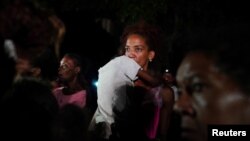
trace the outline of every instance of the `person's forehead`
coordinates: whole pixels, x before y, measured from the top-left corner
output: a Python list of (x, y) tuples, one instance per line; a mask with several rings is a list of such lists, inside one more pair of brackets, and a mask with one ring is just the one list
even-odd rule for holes
[(188, 83), (195, 78), (197, 78), (209, 84), (209, 85), (219, 89), (230, 89), (234, 87), (238, 87), (235, 85), (237, 85), (231, 78), (231, 77), (222, 71), (220, 69), (216, 64), (212, 58), (206, 55), (202, 54), (195, 53), (197, 54), (191, 54), (184, 59), (183, 62), (180, 67), (177, 74), (177, 81), (180, 82), (188, 82)]
[(187, 55), (186, 55), (179, 67), (177, 75), (177, 79), (183, 79), (183, 78), (187, 79), (193, 76), (194, 75), (199, 75), (207, 77), (211, 75), (217, 75), (216, 67), (212, 59), (205, 55), (201, 53), (191, 53)]
[(64, 57), (63, 59), (62, 57), (61, 63), (60, 61), (61, 65), (65, 64), (63, 65), (73, 66), (74, 64), (74, 63), (73, 59), (72, 59), (68, 57)]
[(186, 66), (186, 69), (198, 70), (203, 71), (208, 71), (210, 67), (214, 67), (215, 63), (213, 59), (212, 58), (208, 56), (203, 53), (197, 52), (193, 53), (189, 53), (184, 59), (182, 65)]
[(132, 44), (137, 43), (137, 44), (140, 43), (144, 43), (142, 44), (146, 43), (146, 42), (145, 38), (139, 35), (135, 34), (130, 34), (132, 35), (129, 35), (127, 39), (126, 44), (130, 44), (134, 43)]

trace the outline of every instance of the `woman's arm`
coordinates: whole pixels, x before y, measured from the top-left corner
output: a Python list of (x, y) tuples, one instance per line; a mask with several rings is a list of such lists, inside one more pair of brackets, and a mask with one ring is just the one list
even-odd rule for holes
[(173, 109), (174, 103), (174, 92), (172, 88), (168, 86), (164, 86), (161, 91), (160, 93), (162, 97), (163, 103), (161, 110), (160, 116), (159, 129), (158, 131), (161, 141), (166, 141), (170, 121)]
[(148, 74), (150, 73), (144, 70), (139, 70), (137, 76), (147, 84), (150, 86), (154, 87), (158, 86), (163, 83), (163, 78), (161, 77), (157, 77), (150, 74)]

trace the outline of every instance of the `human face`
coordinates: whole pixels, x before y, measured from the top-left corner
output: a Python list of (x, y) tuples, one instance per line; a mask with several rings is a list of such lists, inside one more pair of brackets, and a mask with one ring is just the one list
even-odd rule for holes
[(154, 56), (154, 51), (150, 51), (148, 46), (144, 38), (138, 35), (134, 34), (128, 36), (125, 47), (125, 55), (133, 59), (145, 70), (147, 70), (148, 66), (148, 64), (149, 60), (153, 60)]
[(64, 57), (63, 57), (60, 63), (59, 72), (59, 79), (63, 82), (69, 82), (75, 79), (76, 79), (77, 73), (76, 67), (73, 60), (70, 58), (66, 56)]
[(176, 104), (177, 109), (183, 112), (182, 123), (182, 128), (189, 132), (183, 132), (182, 135), (184, 138), (188, 138), (192, 140), (205, 140), (207, 132), (206, 126), (210, 124), (240, 124), (249, 123), (249, 116), (246, 116), (247, 110), (249, 106), (248, 98), (243, 93), (238, 86), (232, 79), (222, 72), (219, 69), (215, 64), (212, 59), (200, 52), (194, 52), (188, 54), (183, 60), (178, 70), (177, 75), (177, 82), (179, 87), (180, 93), (179, 99)]
[(168, 84), (173, 84), (174, 80), (174, 78), (172, 74), (168, 72), (165, 72), (163, 75), (164, 81)]
[(16, 67), (15, 65), (17, 75), (26, 76), (31, 76), (31, 71), (32, 67), (29, 60), (25, 58), (18, 58), (16, 62)]

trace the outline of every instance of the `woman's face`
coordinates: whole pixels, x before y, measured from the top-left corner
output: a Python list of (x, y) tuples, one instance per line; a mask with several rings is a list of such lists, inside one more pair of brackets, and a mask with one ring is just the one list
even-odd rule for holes
[(76, 67), (74, 62), (73, 59), (70, 58), (66, 56), (64, 56), (60, 62), (59, 72), (58, 72), (60, 80), (64, 82), (68, 82), (74, 79), (77, 75)]
[(148, 66), (148, 62), (153, 60), (155, 53), (154, 51), (149, 51), (149, 48), (144, 38), (136, 34), (132, 34), (128, 36), (125, 47), (125, 55), (133, 59), (145, 70), (147, 70)]
[[(242, 124), (249, 122), (250, 120), (248, 120), (249, 116), (246, 116), (246, 110), (249, 104), (248, 100), (244, 94), (241, 91), (237, 84), (233, 81), (224, 73), (219, 71), (218, 67), (216, 67), (212, 59), (199, 52), (189, 53), (184, 59), (179, 67), (177, 74), (177, 80), (180, 92), (180, 97), (176, 104), (177, 109), (181, 111), (186, 114), (182, 114), (182, 129), (189, 129), (188, 132), (181, 134), (187, 138), (192, 138), (192, 140), (204, 140), (205, 135), (207, 130), (206, 126), (210, 124)], [(198, 139), (201, 137), (203, 139)]]

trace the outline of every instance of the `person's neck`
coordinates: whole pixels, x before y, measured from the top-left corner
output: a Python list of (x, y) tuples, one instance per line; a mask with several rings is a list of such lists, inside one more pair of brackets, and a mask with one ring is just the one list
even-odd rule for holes
[(79, 91), (83, 90), (83, 88), (80, 84), (75, 82), (76, 83), (69, 83), (66, 87), (65, 85), (63, 93), (67, 95), (73, 94)]

